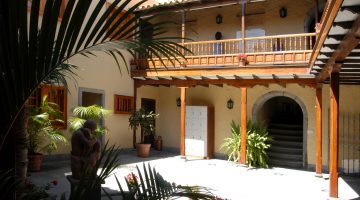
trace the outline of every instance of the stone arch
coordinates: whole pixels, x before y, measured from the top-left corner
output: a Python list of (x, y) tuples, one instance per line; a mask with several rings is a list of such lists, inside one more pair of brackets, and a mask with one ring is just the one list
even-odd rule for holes
[(263, 95), (258, 98), (253, 106), (252, 111), (252, 118), (254, 121), (258, 121), (258, 114), (259, 112), (267, 101), (275, 97), (287, 97), (295, 101), (300, 107), (302, 111), (303, 117), (303, 166), (305, 169), (307, 162), (307, 140), (308, 120), (308, 113), (306, 107), (306, 106), (301, 99), (300, 99), (295, 95), (288, 92), (282, 91), (272, 91)]

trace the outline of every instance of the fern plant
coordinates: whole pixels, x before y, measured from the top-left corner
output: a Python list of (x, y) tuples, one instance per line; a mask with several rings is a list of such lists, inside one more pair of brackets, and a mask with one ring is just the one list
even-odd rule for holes
[[(269, 142), (272, 140), (267, 131), (267, 127), (262, 124), (258, 124), (254, 123), (249, 120), (247, 123), (247, 131), (246, 154), (246, 164), (251, 167), (259, 167), (268, 168), (268, 157), (266, 151), (270, 146)], [(226, 138), (224, 142), (220, 148), (226, 148), (226, 153), (228, 156), (228, 160), (236, 162), (240, 161), (241, 137), (241, 133), (240, 126), (233, 121), (232, 121), (230, 125), (231, 126), (232, 138)]]

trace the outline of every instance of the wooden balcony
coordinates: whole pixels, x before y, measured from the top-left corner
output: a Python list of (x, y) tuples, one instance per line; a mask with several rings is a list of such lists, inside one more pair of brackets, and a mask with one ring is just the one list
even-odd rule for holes
[[(307, 66), (309, 61), (314, 43), (315, 33), (306, 33), (302, 34), (297, 34), (257, 37), (245, 38), (245, 51), (247, 56), (248, 66), (260, 67), (263, 66), (276, 66), (280, 65), (295, 66)], [(174, 59), (170, 60), (165, 58), (163, 60), (167, 67), (173, 66), (172, 62), (174, 62), (176, 67), (206, 68), (211, 67), (230, 67), (239, 66), (237, 55), (242, 52), (242, 39), (230, 39), (226, 40), (218, 40), (182, 43), (183, 45), (192, 52), (192, 54), (187, 52), (184, 54), (186, 59), (180, 58), (181, 63)], [(136, 60), (136, 70), (153, 69), (159, 70), (165, 68), (158, 58), (154, 63), (147, 60)]]

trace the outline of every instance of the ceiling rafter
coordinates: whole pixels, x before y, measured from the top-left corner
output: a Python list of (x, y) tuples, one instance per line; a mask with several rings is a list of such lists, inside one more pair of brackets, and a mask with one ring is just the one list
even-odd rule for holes
[(136, 84), (140, 86), (145, 85), (157, 85), (162, 84), (179, 86), (184, 87), (192, 87), (198, 85), (204, 85), (213, 84), (211, 85), (220, 84), (224, 84), (231, 85), (237, 87), (248, 87), (256, 85), (267, 84), (301, 84), (305, 85), (309, 87), (315, 87), (316, 83), (316, 79), (314, 78), (300, 78), (296, 79), (292, 78), (284, 78), (280, 79), (227, 79), (221, 80), (222, 79), (217, 79), (185, 80), (180, 79), (172, 80), (134, 80)]

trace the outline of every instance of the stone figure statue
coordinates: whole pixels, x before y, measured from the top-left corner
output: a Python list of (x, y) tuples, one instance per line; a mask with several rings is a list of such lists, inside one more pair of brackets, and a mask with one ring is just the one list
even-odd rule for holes
[(72, 179), (80, 179), (83, 172), (86, 175), (90, 173), (98, 160), (100, 155), (100, 149), (101, 145), (99, 140), (95, 136), (93, 133), (97, 126), (96, 122), (93, 120), (88, 120), (84, 123), (83, 127), (75, 131), (72, 136), (71, 141), (71, 148), (72, 146), (71, 155), (71, 161)]

